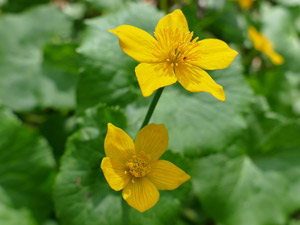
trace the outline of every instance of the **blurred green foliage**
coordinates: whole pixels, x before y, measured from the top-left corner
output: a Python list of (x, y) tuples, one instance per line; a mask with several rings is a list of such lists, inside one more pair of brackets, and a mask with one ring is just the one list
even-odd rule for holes
[[(0, 135), (0, 225), (103, 225), (114, 224), (237, 225), (300, 225), (300, 4), (300, 0), (256, 0), (248, 11), (241, 10), (237, 1), (209, 0), (166, 0), (169, 11), (180, 7), (186, 16), (191, 30), (201, 38), (216, 38), (224, 40), (240, 53), (232, 65), (225, 70), (209, 71), (209, 74), (225, 89), (226, 103), (221, 102), (206, 93), (189, 93), (179, 85), (166, 87), (150, 122), (165, 123), (170, 135), (169, 149), (163, 157), (173, 162), (191, 175), (191, 180), (174, 191), (162, 191), (160, 199), (156, 206), (142, 214), (127, 206), (120, 193), (112, 190), (105, 180), (100, 167), (101, 159), (104, 155), (103, 143), (106, 132), (106, 124), (110, 122), (122, 128), (134, 138), (142, 122), (152, 97), (143, 99), (133, 71), (137, 63), (121, 51), (117, 37), (107, 31), (123, 24), (133, 25), (152, 33), (158, 21), (165, 13), (158, 7), (165, 5), (152, 0), (42, 0), (0, 0)], [(254, 49), (248, 37), (248, 28), (251, 24), (272, 41), (276, 51), (284, 57), (285, 63), (280, 66), (274, 66), (266, 56)]]

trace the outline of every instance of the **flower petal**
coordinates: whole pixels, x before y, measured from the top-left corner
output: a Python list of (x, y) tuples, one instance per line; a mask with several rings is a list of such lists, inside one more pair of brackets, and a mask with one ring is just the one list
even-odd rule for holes
[(122, 195), (129, 205), (134, 208), (141, 212), (143, 212), (149, 209), (154, 206), (157, 202), (159, 198), (159, 193), (155, 185), (146, 178), (144, 177), (142, 178), (138, 178), (134, 180), (134, 184), (133, 182), (129, 182), (125, 189), (123, 191)]
[(181, 85), (187, 90), (193, 92), (200, 92), (204, 91), (209, 93), (211, 94), (216, 98), (222, 101), (225, 101), (225, 94), (222, 86), (219, 85), (209, 76), (210, 75), (200, 68), (196, 67), (187, 63), (180, 63), (175, 69), (175, 73)]
[(174, 30), (178, 29), (184, 31), (188, 32), (189, 30), (187, 21), (184, 15), (180, 9), (176, 9), (178, 10), (175, 10), (171, 13), (168, 14), (161, 19), (160, 20), (157, 25), (155, 29), (155, 32), (160, 32), (158, 31), (166, 28), (170, 28)]
[(128, 158), (130, 157), (131, 153), (135, 152), (134, 148), (134, 144), (131, 138), (121, 129), (117, 127), (110, 123), (108, 123), (108, 128), (104, 143), (104, 147), (106, 156), (111, 158), (118, 159), (120, 162), (125, 163)]
[(171, 162), (164, 160), (160, 160), (150, 165), (152, 166), (151, 167), (151, 171), (147, 176), (148, 179), (155, 184), (156, 187), (160, 190), (173, 190), (177, 188), (183, 183), (190, 179), (190, 176)]
[(224, 42), (220, 40), (216, 39), (205, 39), (198, 42), (198, 46), (191, 51), (187, 56), (187, 60), (189, 63), (204, 69), (209, 70), (222, 69), (226, 68), (231, 64), (238, 52), (232, 49)]
[[(262, 51), (263, 51), (264, 53), (265, 49), (269, 49), (270, 51), (273, 47), (274, 46), (270, 46), (270, 42), (269, 44), (268, 41), (266, 37), (261, 34), (253, 27), (248, 27), (249, 37), (253, 43), (254, 46), (257, 50)], [(267, 44), (267, 48), (266, 47)]]
[(160, 60), (153, 55), (153, 51), (155, 51), (156, 47), (156, 42), (157, 42), (150, 34), (145, 31), (133, 26), (127, 25), (121, 25), (115, 29), (111, 30), (108, 31), (115, 34), (118, 36), (121, 49), (128, 55), (134, 59), (139, 62), (156, 62)]
[(273, 45), (269, 40), (267, 37), (260, 33), (253, 27), (248, 27), (249, 37), (253, 43), (254, 47), (258, 50), (266, 54), (273, 51)]
[(255, 0), (238, 0), (238, 1), (240, 5), (243, 10), (248, 10), (253, 5), (254, 1)]
[(272, 62), (276, 65), (280, 65), (284, 63), (284, 58), (279, 54), (274, 51), (271, 51), (267, 53), (267, 54)]
[(107, 157), (104, 157), (101, 163), (101, 168), (103, 171), (105, 177), (109, 185), (113, 190), (118, 191), (122, 190), (128, 183), (131, 177), (130, 175), (124, 173), (126, 169), (125, 164), (121, 163), (119, 160)]
[(151, 162), (158, 160), (158, 159), (166, 150), (168, 146), (169, 137), (168, 136), (168, 132), (164, 125), (165, 124), (149, 124), (143, 128), (139, 131), (136, 137), (135, 143), (135, 147), (137, 154), (144, 152), (147, 154), (149, 154), (151, 158)]
[(165, 63), (140, 63), (135, 69), (135, 71), (139, 85), (141, 89), (143, 96), (146, 97), (150, 96), (154, 91), (162, 87), (170, 85), (176, 82), (177, 80), (172, 67), (169, 64)]

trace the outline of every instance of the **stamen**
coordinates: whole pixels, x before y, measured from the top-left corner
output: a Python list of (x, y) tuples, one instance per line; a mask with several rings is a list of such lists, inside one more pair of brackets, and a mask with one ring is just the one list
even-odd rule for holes
[(156, 46), (159, 51), (156, 51), (155, 54), (158, 57), (162, 59), (162, 61), (168, 62), (171, 67), (179, 66), (179, 63), (184, 63), (187, 59), (192, 59), (199, 56), (199, 49), (194, 49), (199, 45), (198, 37), (193, 39), (193, 32), (187, 32), (180, 29), (172, 29), (171, 27), (167, 27), (158, 31), (154, 34), (157, 40)]
[(142, 152), (138, 155), (136, 155), (132, 156), (128, 161), (127, 159), (126, 165), (130, 174), (134, 177), (143, 177), (150, 172), (151, 169), (149, 165), (149, 162), (151, 158), (149, 154), (144, 153), (146, 152)]

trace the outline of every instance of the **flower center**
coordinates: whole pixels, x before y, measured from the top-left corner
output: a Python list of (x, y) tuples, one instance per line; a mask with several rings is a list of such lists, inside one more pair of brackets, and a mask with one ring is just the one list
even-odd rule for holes
[(126, 163), (127, 168), (129, 168), (124, 172), (127, 173), (129, 172), (132, 176), (137, 177), (143, 177), (150, 172), (151, 169), (149, 163), (150, 159), (150, 155), (145, 153), (146, 152), (142, 152), (138, 155), (133, 155)]
[(178, 66), (178, 63), (183, 63), (190, 59), (194, 57), (194, 53), (193, 52), (194, 48), (198, 45), (198, 36), (192, 40), (193, 32), (185, 31), (178, 29), (172, 29), (171, 27), (167, 27), (154, 33), (157, 40), (157, 48), (161, 51), (157, 52), (157, 57), (161, 58), (166, 61), (172, 66)]

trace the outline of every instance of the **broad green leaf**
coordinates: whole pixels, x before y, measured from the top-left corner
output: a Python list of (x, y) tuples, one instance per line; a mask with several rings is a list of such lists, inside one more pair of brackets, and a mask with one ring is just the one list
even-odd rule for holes
[(80, 59), (75, 50), (77, 46), (74, 44), (60, 44), (56, 45), (46, 45), (44, 48), (44, 60), (42, 66), (42, 76), (39, 84), (41, 88), (39, 89), (40, 101), (41, 107), (52, 107), (58, 109), (72, 109), (76, 105), (75, 92), (75, 87), (77, 83), (77, 79), (79, 74), (78, 67), (79, 69)]
[[(184, 184), (177, 191), (161, 192), (159, 202), (151, 209), (141, 214), (136, 210), (128, 206), (121, 196), (121, 192), (116, 192), (111, 189), (107, 183), (100, 168), (101, 159), (105, 156), (104, 151), (104, 138), (106, 134), (107, 123), (110, 122), (124, 129), (126, 126), (126, 121), (124, 113), (117, 109), (101, 106), (87, 109), (83, 115), (77, 119), (82, 128), (69, 138), (65, 154), (62, 159), (60, 171), (57, 177), (54, 193), (56, 212), (63, 225), (64, 224), (82, 225), (89, 224), (99, 225), (116, 224), (150, 224), (166, 224), (171, 223), (176, 220), (181, 205), (180, 201), (189, 191), (189, 183)], [(175, 154), (170, 153), (165, 155), (165, 159), (177, 158)]]
[(32, 211), (32, 214), (38, 222), (43, 220), (48, 216), (51, 211), (51, 190), (55, 166), (55, 162), (50, 149), (46, 141), (28, 128), (22, 125), (18, 119), (9, 111), (2, 107), (0, 107), (0, 136), (2, 137), (0, 141), (0, 187), (4, 190), (11, 201), (11, 204), (18, 209), (24, 208), (24, 212), (28, 209)]
[[(242, 147), (237, 144), (234, 148), (238, 149), (235, 154), (219, 154), (211, 155), (194, 161), (192, 176), (193, 187), (195, 192), (199, 198), (207, 214), (219, 222), (225, 225), (237, 224), (242, 225), (281, 224), (286, 224), (289, 216), (298, 210), (300, 206), (300, 197), (299, 192), (300, 178), (300, 145), (299, 141), (300, 137), (300, 123), (296, 121), (289, 121), (291, 122), (279, 123), (270, 130), (266, 131), (266, 140), (258, 146), (247, 144)], [(243, 152), (248, 152), (248, 154), (242, 153)]]
[(77, 90), (77, 101), (79, 106), (79, 110), (98, 104), (99, 102), (106, 103), (111, 105), (116, 104), (123, 106), (137, 98), (141, 93), (138, 87), (134, 71), (134, 67), (138, 64), (120, 49), (118, 38), (107, 30), (113, 29), (120, 25), (126, 24), (138, 27), (152, 33), (158, 21), (163, 15), (151, 5), (132, 3), (117, 12), (86, 21), (87, 29), (82, 43), (78, 51), (86, 58), (87, 64), (83, 72), (80, 77)]
[(230, 158), (223, 155), (213, 155), (196, 161), (194, 166), (193, 181), (194, 189), (202, 203), (206, 213), (217, 221), (221, 222), (225, 225), (237, 224), (242, 225), (280, 224), (284, 224), (286, 213), (284, 209), (285, 201), (285, 192), (288, 187), (287, 182), (284, 178), (275, 173), (260, 170), (248, 156), (234, 158)]
[(60, 66), (64, 63), (56, 64), (57, 60), (62, 60), (58, 57), (66, 57), (66, 65), (71, 60), (74, 51), (70, 46), (59, 48), (45, 48), (45, 53), (43, 53), (43, 47), (48, 43), (52, 43), (59, 44), (63, 42), (63, 38), (69, 37), (71, 29), (71, 21), (58, 9), (52, 6), (43, 6), (29, 10), (20, 14), (0, 15), (0, 37), (1, 41), (0, 46), (0, 102), (18, 111), (24, 111), (39, 107), (69, 108), (74, 106), (74, 87), (76, 79), (70, 70)]
[[(238, 58), (228, 69), (209, 72), (216, 81), (225, 88), (226, 100), (224, 103), (214, 98), (207, 93), (190, 93), (186, 91), (180, 86), (176, 89), (172, 87), (166, 87), (150, 122), (159, 123), (164, 123), (168, 129), (170, 139), (169, 148), (174, 151), (194, 155), (206, 154), (208, 150), (216, 152), (221, 151), (242, 131), (247, 127), (244, 119), (242, 113), (247, 112), (253, 99), (252, 92), (242, 75), (242, 69)], [(133, 129), (129, 133), (134, 134), (142, 122), (146, 114), (149, 102), (142, 98), (139, 102), (129, 105), (126, 110), (129, 123)]]
[(13, 205), (3, 189), (0, 186), (0, 224), (11, 225), (37, 225), (31, 214), (28, 209), (24, 208), (18, 209), (14, 208)]

